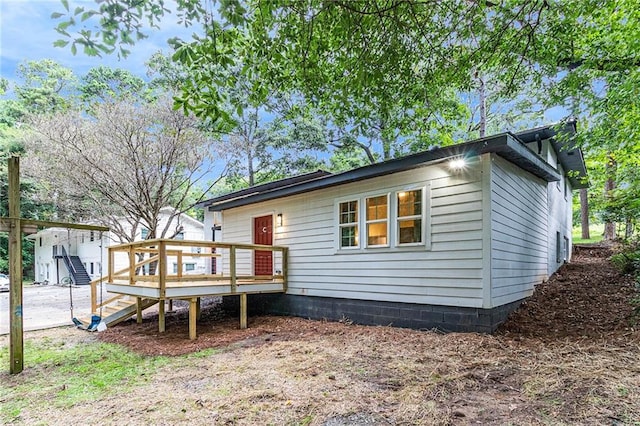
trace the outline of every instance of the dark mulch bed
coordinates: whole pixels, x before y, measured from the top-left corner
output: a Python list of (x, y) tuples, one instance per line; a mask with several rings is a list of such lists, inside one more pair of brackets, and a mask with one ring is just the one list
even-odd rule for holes
[(634, 321), (631, 300), (639, 294), (633, 276), (620, 274), (607, 259), (614, 253), (608, 246), (593, 245), (575, 247), (572, 262), (564, 265), (547, 282), (537, 286), (533, 295), (520, 306), (498, 330), (498, 334), (517, 335), (525, 337), (552, 338), (592, 338), (613, 339), (638, 335), (638, 331), (632, 327)]

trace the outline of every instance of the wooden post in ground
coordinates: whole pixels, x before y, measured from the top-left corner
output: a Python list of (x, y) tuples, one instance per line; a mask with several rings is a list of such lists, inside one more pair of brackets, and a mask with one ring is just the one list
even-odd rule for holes
[(165, 301), (166, 289), (167, 267), (167, 255), (166, 244), (163, 240), (159, 242), (158, 257), (158, 265), (159, 271), (158, 271), (160, 295), (158, 316), (159, 314), (159, 332), (165, 332)]
[[(9, 263), (10, 285), (9, 305), (10, 341), (9, 345), (10, 349), (10, 374), (17, 374), (24, 370), (23, 313), (22, 233), (31, 234), (37, 232), (37, 227), (63, 227), (90, 230), (109, 231), (109, 228), (82, 224), (73, 224), (20, 218), (20, 190), (19, 157), (13, 155), (8, 161), (8, 207), (9, 217), (0, 217), (0, 232), (9, 232)], [(112, 276), (112, 264), (110, 264), (110, 276)]]
[(200, 320), (201, 318), (201, 298), (199, 297), (197, 298), (196, 311), (196, 316), (197, 320)]
[(197, 337), (197, 304), (198, 298), (191, 298), (189, 302), (189, 338), (194, 341)]
[[(9, 235), (9, 261), (10, 295), (10, 374), (22, 373), (24, 364), (23, 357), (23, 304), (22, 261), (22, 239), (21, 224), (19, 219), (11, 220)], [(10, 157), (8, 165), (8, 206), (9, 216), (13, 218), (19, 218), (20, 214), (19, 162), (19, 157)]]
[(136, 310), (136, 322), (139, 324), (143, 323), (142, 322), (142, 299), (141, 297), (137, 297), (136, 300), (137, 309)]
[(247, 294), (245, 293), (241, 293), (240, 296), (240, 328), (242, 329), (246, 329), (247, 327)]

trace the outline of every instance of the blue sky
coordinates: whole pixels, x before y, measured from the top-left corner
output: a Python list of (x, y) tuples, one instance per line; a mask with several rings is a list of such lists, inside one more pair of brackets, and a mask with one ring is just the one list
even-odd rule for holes
[[(175, 16), (169, 16), (163, 22), (160, 30), (147, 31), (149, 37), (130, 48), (131, 54), (125, 59), (119, 60), (115, 54), (101, 57), (89, 57), (80, 52), (74, 56), (68, 46), (64, 48), (53, 47), (53, 42), (61, 38), (54, 28), (58, 22), (51, 19), (51, 13), (65, 10), (59, 0), (0, 0), (0, 75), (10, 81), (16, 78), (16, 69), (19, 64), (28, 60), (51, 59), (73, 70), (77, 76), (84, 75), (91, 68), (101, 65), (126, 69), (141, 77), (145, 76), (144, 62), (154, 53), (159, 50), (170, 52), (166, 42), (170, 37), (179, 36), (186, 39), (193, 33), (194, 29), (186, 29), (177, 23)], [(80, 5), (89, 8), (96, 5), (93, 1), (78, 1), (70, 0), (70, 8)]]

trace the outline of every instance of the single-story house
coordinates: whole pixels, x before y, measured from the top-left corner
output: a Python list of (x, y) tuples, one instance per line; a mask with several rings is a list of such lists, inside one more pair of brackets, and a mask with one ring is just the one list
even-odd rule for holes
[[(108, 232), (89, 231), (63, 228), (46, 228), (27, 237), (34, 240), (35, 252), (34, 256), (35, 280), (39, 282), (62, 283), (70, 278), (73, 283), (83, 285), (106, 274), (108, 261), (108, 246), (122, 243), (117, 237)], [(165, 207), (160, 210), (159, 229), (163, 229), (171, 219), (171, 229), (180, 229), (174, 238), (192, 240), (203, 240), (204, 236), (203, 223), (183, 213), (175, 215), (175, 210), (171, 207)], [(204, 273), (207, 266), (205, 260), (196, 256), (182, 264), (186, 274)], [(140, 241), (146, 239), (148, 234), (148, 228), (141, 226), (136, 230), (134, 241)], [(128, 259), (124, 256), (115, 257), (114, 269), (118, 270), (128, 266)], [(119, 227), (124, 233), (129, 234), (132, 228), (131, 222), (123, 218), (119, 223)], [(173, 264), (174, 269), (178, 266)]]
[[(586, 187), (586, 171), (582, 153), (571, 140), (576, 131), (574, 121), (562, 125), (541, 127), (518, 133), (508, 132), (447, 147), (434, 149), (337, 174), (320, 171), (249, 188), (205, 201), (205, 240), (285, 246), (289, 247), (287, 293), (274, 295), (250, 295), (249, 307), (259, 306), (270, 313), (336, 320), (347, 318), (357, 323), (455, 331), (493, 331), (524, 299), (532, 294), (535, 285), (547, 280), (571, 255), (572, 215), (572, 190)], [(267, 251), (263, 258), (248, 259), (255, 275), (272, 274), (279, 266)]]

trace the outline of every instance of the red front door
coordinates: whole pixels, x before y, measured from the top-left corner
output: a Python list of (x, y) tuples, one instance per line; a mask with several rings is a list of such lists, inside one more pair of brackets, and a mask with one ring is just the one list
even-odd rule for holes
[[(272, 237), (273, 219), (272, 215), (271, 215), (254, 218), (254, 244), (269, 245), (273, 245)], [(254, 275), (273, 275), (273, 259), (271, 251), (264, 251), (254, 250)]]

